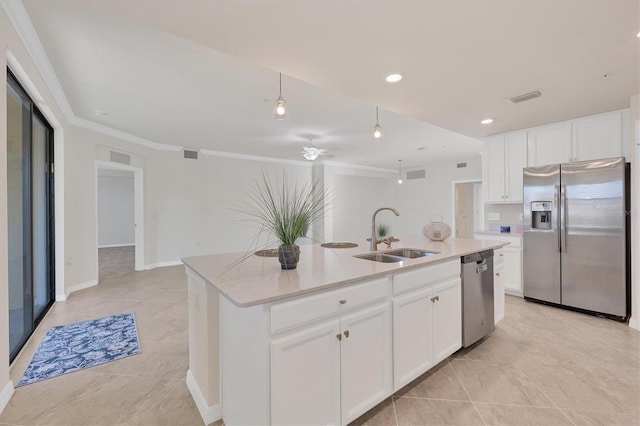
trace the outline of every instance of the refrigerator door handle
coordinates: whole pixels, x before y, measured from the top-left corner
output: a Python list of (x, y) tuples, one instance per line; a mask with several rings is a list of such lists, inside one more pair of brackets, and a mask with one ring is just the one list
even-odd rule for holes
[(562, 246), (564, 253), (567, 253), (567, 212), (566, 189), (566, 185), (560, 185), (560, 207), (561, 213), (560, 211), (561, 228), (560, 237)]
[[(558, 253), (562, 253), (561, 240), (560, 233), (562, 228), (561, 225), (560, 215), (556, 213), (556, 230), (555, 234), (556, 238)], [(560, 193), (560, 185), (554, 185), (554, 199), (556, 203), (555, 205), (559, 207)]]

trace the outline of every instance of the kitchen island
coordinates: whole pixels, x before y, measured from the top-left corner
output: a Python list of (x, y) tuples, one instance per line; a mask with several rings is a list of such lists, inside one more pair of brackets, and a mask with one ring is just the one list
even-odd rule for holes
[(243, 252), (185, 258), (189, 292), (189, 367), (186, 383), (206, 424), (223, 418), (226, 424), (347, 424), (450, 355), (461, 347), (460, 256), (505, 246), (505, 242), (455, 239), (435, 243), (421, 238), (402, 238), (394, 246), (434, 251), (438, 254), (392, 263), (382, 263), (353, 257), (369, 251), (366, 245), (347, 249), (329, 249), (316, 245), (302, 246), (298, 269), (283, 272), (277, 259), (252, 256), (240, 262)]

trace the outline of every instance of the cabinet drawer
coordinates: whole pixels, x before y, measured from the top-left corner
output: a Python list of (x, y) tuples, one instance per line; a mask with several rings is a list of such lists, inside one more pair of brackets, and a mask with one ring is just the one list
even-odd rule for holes
[(504, 249), (497, 249), (499, 250), (494, 250), (494, 265), (503, 265), (504, 263)]
[(359, 284), (355, 284), (309, 296), (305, 296), (288, 301), (275, 304), (270, 307), (271, 319), (271, 333), (274, 334), (280, 331), (311, 321), (349, 310), (375, 301), (387, 298), (390, 292), (390, 277), (384, 277)]
[(442, 282), (451, 277), (460, 277), (461, 268), (460, 258), (454, 260), (445, 262), (402, 273), (395, 274), (393, 278), (393, 294), (396, 295), (418, 288)]

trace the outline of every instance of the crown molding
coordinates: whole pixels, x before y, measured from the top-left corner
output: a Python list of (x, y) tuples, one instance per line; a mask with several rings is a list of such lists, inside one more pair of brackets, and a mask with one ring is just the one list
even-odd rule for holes
[(326, 166), (341, 167), (371, 171), (377, 172), (388, 173), (392, 173), (397, 174), (399, 170), (395, 170), (368, 166), (353, 164), (349, 163), (339, 162), (328, 160), (323, 160), (322, 163)]
[(204, 155), (221, 157), (239, 159), (255, 161), (277, 163), (293, 165), (305, 167), (310, 167), (314, 164), (308, 161), (292, 160), (282, 159), (274, 157), (259, 156), (255, 155), (236, 153), (232, 153), (223, 151), (219, 151), (204, 149), (199, 149), (199, 152)]

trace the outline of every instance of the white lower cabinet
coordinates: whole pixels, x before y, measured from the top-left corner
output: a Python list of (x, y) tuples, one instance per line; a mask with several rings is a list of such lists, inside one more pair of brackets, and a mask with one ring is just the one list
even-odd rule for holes
[[(266, 309), (269, 315), (267, 330), (269, 345), (269, 391), (270, 423), (275, 425), (348, 424), (360, 416), (461, 347), (461, 296), (460, 261), (456, 258), (378, 279), (273, 304)], [(242, 377), (241, 381), (249, 383), (249, 377)]]
[(433, 306), (432, 324), (433, 336), (433, 351), (434, 365), (445, 359), (456, 351), (461, 347), (462, 340), (461, 305), (461, 281), (458, 275), (458, 278), (437, 286), (434, 289), (432, 300)]
[(505, 268), (504, 263), (504, 249), (500, 249), (494, 251), (494, 324), (497, 324), (504, 319), (505, 313), (505, 302), (504, 279), (505, 281), (504, 272)]
[(398, 390), (459, 349), (462, 341), (460, 260), (443, 263), (425, 269), (411, 271), (394, 276), (394, 294), (410, 289), (407, 293), (394, 296), (393, 309), (394, 391)]
[(391, 318), (390, 304), (387, 302), (344, 317), (341, 321), (342, 334), (340, 364), (341, 380), (342, 424), (348, 424), (382, 401), (392, 393), (392, 373)]
[(504, 284), (505, 292), (522, 297), (523, 293), (522, 276), (522, 247), (512, 247), (508, 246), (504, 248), (505, 267), (504, 272)]
[(336, 320), (278, 339), (271, 342), (271, 423), (275, 425), (295, 425), (308, 424), (311, 418), (318, 424), (340, 424), (341, 420), (340, 405), (340, 342), (337, 337), (340, 333), (340, 322)]
[(391, 310), (389, 302), (384, 302), (303, 330), (272, 341), (271, 346), (271, 423), (275, 425), (328, 424), (348, 424), (390, 395), (392, 390)]
[(394, 359), (394, 391), (398, 390), (429, 369), (433, 365), (432, 324), (432, 303), (431, 298), (433, 293), (432, 288), (429, 287), (395, 298), (393, 302), (393, 337)]

